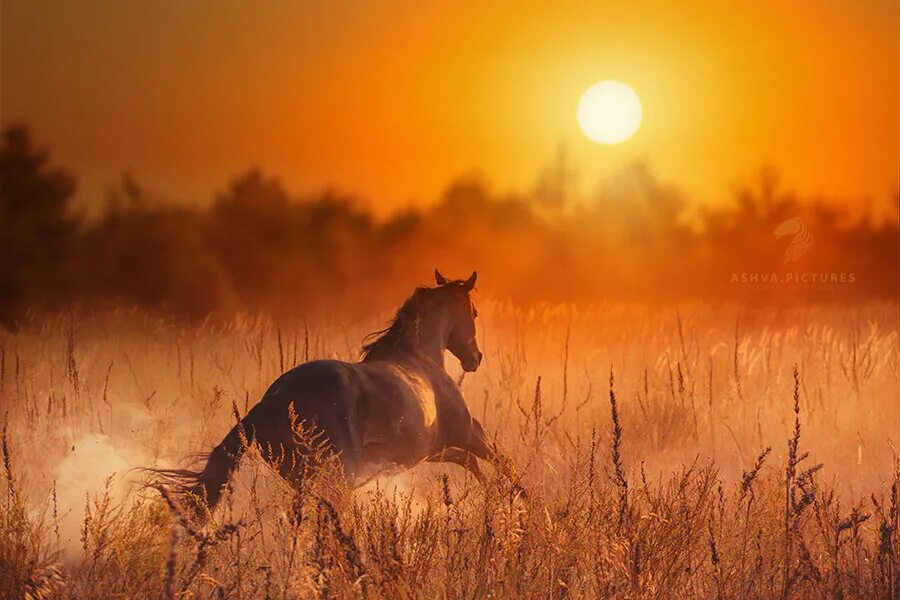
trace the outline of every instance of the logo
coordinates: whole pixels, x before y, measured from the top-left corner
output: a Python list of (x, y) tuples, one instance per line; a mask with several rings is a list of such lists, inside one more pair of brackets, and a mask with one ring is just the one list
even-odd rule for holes
[(813, 245), (814, 237), (804, 221), (798, 217), (783, 221), (772, 231), (776, 240), (789, 239), (785, 252), (781, 270), (768, 271), (731, 272), (731, 284), (740, 286), (744, 289), (758, 291), (771, 291), (781, 289), (794, 291), (799, 290), (808, 290), (827, 291), (852, 289), (856, 281), (856, 273), (827, 270), (805, 271), (797, 271), (795, 267), (790, 266), (810, 251)]
[(796, 261), (810, 250), (813, 244), (813, 236), (801, 218), (797, 217), (782, 222), (775, 230), (773, 235), (777, 239), (793, 235), (792, 239), (785, 251), (783, 264), (786, 265)]

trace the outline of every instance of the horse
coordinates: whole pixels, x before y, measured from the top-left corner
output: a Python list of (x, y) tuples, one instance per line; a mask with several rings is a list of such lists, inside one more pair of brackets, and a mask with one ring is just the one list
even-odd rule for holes
[(408, 469), (425, 461), (454, 463), (470, 471), (479, 482), (486, 482), (477, 460), (490, 461), (505, 473), (506, 464), (487, 440), (482, 424), (471, 415), (459, 387), (444, 368), (444, 354), (447, 349), (458, 359), (464, 372), (476, 371), (483, 357), (476, 340), (477, 311), (470, 296), (478, 276), (476, 271), (466, 280), (449, 280), (435, 270), (436, 287), (418, 287), (402, 304), (388, 327), (365, 338), (360, 361), (314, 360), (292, 368), (275, 380), (261, 398), (208, 455), (203, 471), (169, 470), (162, 473), (179, 481), (181, 489), (194, 499), (204, 499), (211, 513), (221, 497), (223, 488), (236, 468), (243, 452), (252, 444), (269, 449), (262, 457), (287, 481), (298, 487), (295, 457), (310, 453), (309, 447), (298, 443), (295, 423), (301, 422), (339, 463), (348, 482), (356, 485), (365, 466), (391, 464)]

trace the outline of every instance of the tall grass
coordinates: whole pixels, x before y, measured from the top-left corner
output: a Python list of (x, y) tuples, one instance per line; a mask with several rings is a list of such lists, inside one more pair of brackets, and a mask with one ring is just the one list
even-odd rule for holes
[(310, 357), (354, 358), (353, 342), (379, 322), (278, 322), (253, 316), (189, 327), (128, 311), (83, 319), (71, 314), (32, 323), (18, 335), (0, 334), (0, 598), (285, 598), (333, 597), (892, 598), (900, 591), (900, 464), (898, 460), (900, 361), (896, 305), (867, 305), (852, 313), (823, 306), (785, 312), (685, 306), (670, 312), (624, 305), (577, 310), (566, 305), (520, 307), (481, 301), (479, 322), (486, 359), (482, 369), (460, 380), (471, 409), (512, 464), (517, 482), (494, 472), (484, 487), (456, 466), (425, 464), (407, 473), (378, 475), (360, 489), (348, 489), (333, 464), (295, 471), (296, 492), (255, 458), (270, 449), (250, 449), (219, 507), (203, 524), (164, 487), (142, 487), (140, 467), (185, 464), (193, 453), (209, 449), (256, 400), (280, 371)]

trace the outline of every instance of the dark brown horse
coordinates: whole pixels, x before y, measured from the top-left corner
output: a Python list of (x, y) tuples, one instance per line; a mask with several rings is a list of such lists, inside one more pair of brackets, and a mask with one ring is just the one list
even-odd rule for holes
[(465, 371), (475, 371), (483, 358), (476, 341), (475, 320), (477, 313), (470, 297), (477, 276), (475, 272), (466, 280), (448, 280), (435, 270), (437, 288), (419, 288), (403, 303), (390, 325), (363, 347), (362, 361), (355, 363), (332, 360), (316, 360), (297, 366), (276, 379), (261, 399), (210, 454), (202, 472), (169, 471), (191, 495), (205, 499), (211, 511), (220, 498), (222, 487), (227, 482), (248, 442), (268, 450), (261, 454), (291, 482), (297, 461), (284, 459), (305, 451), (298, 446), (292, 419), (314, 429), (331, 452), (337, 454), (349, 481), (356, 482), (364, 466), (393, 464), (409, 468), (423, 461), (442, 461), (460, 464), (483, 482), (477, 459), (487, 459), (501, 465), (486, 439), (482, 425), (471, 415), (459, 388), (443, 367), (445, 348), (457, 357)]

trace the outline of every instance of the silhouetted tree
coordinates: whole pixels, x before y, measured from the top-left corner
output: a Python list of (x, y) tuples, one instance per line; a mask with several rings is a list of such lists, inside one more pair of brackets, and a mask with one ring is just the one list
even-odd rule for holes
[(66, 298), (69, 283), (66, 279), (69, 263), (71, 244), (78, 222), (70, 207), (70, 201), (75, 191), (75, 179), (65, 171), (48, 165), (48, 151), (34, 147), (27, 129), (18, 125), (4, 129), (0, 143), (0, 323), (13, 328), (17, 320), (21, 318), (27, 306), (56, 306)]

